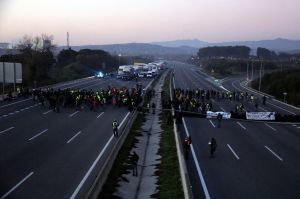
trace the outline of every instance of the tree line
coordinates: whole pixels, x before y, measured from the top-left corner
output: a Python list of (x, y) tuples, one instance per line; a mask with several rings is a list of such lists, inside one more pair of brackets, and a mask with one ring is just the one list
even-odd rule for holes
[(46, 84), (78, 78), (86, 76), (90, 76), (95, 74), (95, 72), (100, 70), (109, 72), (115, 70), (120, 63), (127, 63), (124, 58), (121, 59), (117, 56), (113, 56), (102, 50), (96, 50), (84, 49), (77, 52), (71, 49), (66, 49), (62, 50), (56, 55), (54, 54), (56, 47), (53, 43), (53, 36), (45, 35), (37, 36), (33, 37), (25, 35), (18, 43), (15, 47), (0, 57), (0, 62), (15, 62), (22, 63), (23, 69), (23, 84), (26, 86), (33, 87), (34, 85), (41, 86)]

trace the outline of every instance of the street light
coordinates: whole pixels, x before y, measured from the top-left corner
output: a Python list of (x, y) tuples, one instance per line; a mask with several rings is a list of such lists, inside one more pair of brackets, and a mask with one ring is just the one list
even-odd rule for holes
[(286, 104), (287, 100), (286, 102), (286, 97), (288, 93), (286, 92), (283, 93), (284, 97), (284, 101)]
[(122, 55), (120, 54), (118, 54), (118, 55), (119, 67), (120, 65), (120, 59)]

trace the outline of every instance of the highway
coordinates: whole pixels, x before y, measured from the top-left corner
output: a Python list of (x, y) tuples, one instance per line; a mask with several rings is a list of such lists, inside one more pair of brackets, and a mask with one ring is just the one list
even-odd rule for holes
[[(300, 124), (265, 122), (259, 122), (231, 119), (222, 121), (221, 128), (217, 128), (217, 120), (211, 119), (192, 117), (183, 117), (183, 121), (179, 128), (182, 141), (186, 135), (191, 135), (192, 139), (192, 143), (190, 155), (186, 162), (194, 198), (273, 198), (283, 198), (296, 199), (300, 197)], [(239, 84), (245, 80), (245, 78), (238, 77), (226, 79), (222, 84), (223, 88), (216, 84), (212, 84), (208, 77), (200, 72), (198, 68), (178, 62), (171, 62), (174, 66), (174, 87), (193, 90), (197, 88), (206, 89), (212, 89), (220, 91), (226, 89), (231, 91), (235, 90), (251, 92), (242, 85)], [(299, 109), (294, 108), (283, 104), (273, 99), (268, 99), (266, 105), (259, 105), (258, 111), (273, 111), (285, 114), (300, 114)], [(213, 107), (213, 111), (234, 111), (235, 106), (241, 102), (225, 100), (212, 100)], [(209, 147), (208, 143), (214, 136), (217, 141), (217, 148), (215, 157), (210, 158), (209, 153)], [(257, 111), (252, 103), (245, 103), (245, 109), (249, 111)], [(258, 98), (263, 97), (255, 93)]]
[[(0, 102), (0, 109), (0, 199), (9, 198), (15, 199), (24, 198), (37, 199), (70, 198), (83, 198), (98, 173), (99, 169), (107, 155), (107, 151), (114, 145), (117, 138), (113, 138), (111, 123), (115, 118), (119, 123), (121, 128), (129, 114), (127, 108), (113, 107), (109, 105), (97, 111), (91, 111), (86, 108), (80, 111), (75, 110), (75, 108), (61, 108), (60, 113), (55, 113), (49, 110), (30, 98), (26, 99), (21, 98), (8, 103)], [(132, 88), (136, 86), (136, 81), (126, 81), (118, 80), (114, 78), (106, 79), (85, 78), (79, 80), (52, 85), (53, 88), (67, 89), (65, 88), (78, 89), (95, 90), (106, 89), (109, 85), (119, 88), (123, 87)], [(147, 86), (150, 80), (141, 80), (143, 87)]]

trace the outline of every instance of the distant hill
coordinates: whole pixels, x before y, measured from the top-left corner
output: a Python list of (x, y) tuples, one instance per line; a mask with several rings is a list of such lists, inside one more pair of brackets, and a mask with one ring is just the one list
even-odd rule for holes
[[(130, 43), (126, 44), (122, 44), (102, 45), (92, 45), (74, 46), (70, 47), (74, 50), (78, 51), (82, 49), (100, 49), (108, 52), (111, 54), (117, 55), (120, 54), (132, 56), (139, 55), (177, 55), (175, 54), (188, 55), (195, 54), (198, 50), (197, 48), (189, 47), (190, 46), (172, 47), (166, 47), (158, 45), (143, 43)], [(62, 46), (57, 49), (59, 51), (67, 47), (63, 46)]]
[(244, 45), (249, 47), (253, 49), (255, 49), (258, 47), (262, 47), (279, 52), (281, 51), (285, 52), (289, 51), (298, 50), (300, 49), (300, 40), (291, 40), (279, 38), (271, 40), (248, 41), (234, 41), (230, 42), (210, 43), (206, 42), (198, 40), (199, 39), (187, 40), (177, 40), (171, 41), (155, 42), (152, 44), (160, 45), (168, 47), (173, 47), (188, 46), (196, 48), (201, 48), (211, 46), (227, 46)]

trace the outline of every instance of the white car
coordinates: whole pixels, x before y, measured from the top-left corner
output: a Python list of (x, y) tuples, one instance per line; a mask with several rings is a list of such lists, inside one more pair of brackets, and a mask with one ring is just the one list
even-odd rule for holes
[(146, 78), (147, 77), (152, 78), (153, 76), (153, 75), (152, 71), (151, 71), (147, 72)]

